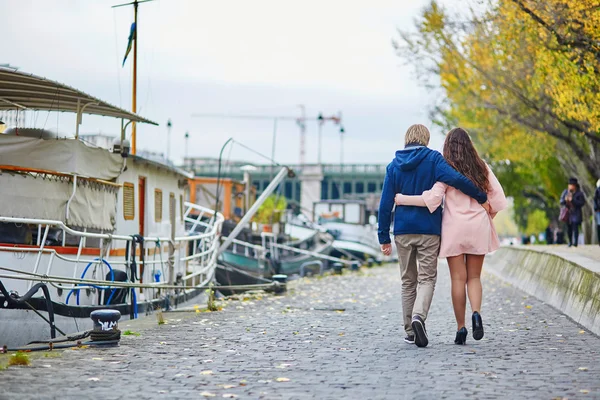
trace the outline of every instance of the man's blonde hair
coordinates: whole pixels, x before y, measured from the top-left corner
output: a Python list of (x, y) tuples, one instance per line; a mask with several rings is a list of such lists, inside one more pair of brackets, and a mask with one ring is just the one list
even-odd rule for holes
[(417, 144), (425, 146), (429, 145), (430, 137), (430, 133), (427, 127), (421, 124), (415, 124), (410, 126), (407, 131), (405, 135), (405, 145), (412, 144)]

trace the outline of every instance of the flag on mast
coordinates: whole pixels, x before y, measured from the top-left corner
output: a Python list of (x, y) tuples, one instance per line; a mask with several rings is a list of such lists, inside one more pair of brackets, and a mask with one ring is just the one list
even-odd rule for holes
[(134, 21), (131, 26), (128, 40), (128, 44), (125, 55), (123, 60), (122, 67), (125, 64), (127, 57), (130, 52), (132, 48), (133, 42), (136, 38), (136, 25)]

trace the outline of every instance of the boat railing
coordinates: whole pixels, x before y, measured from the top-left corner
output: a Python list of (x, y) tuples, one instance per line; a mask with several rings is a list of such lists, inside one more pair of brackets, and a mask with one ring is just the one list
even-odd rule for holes
[(317, 258), (334, 262), (339, 262), (346, 265), (351, 265), (354, 263), (351, 261), (323, 254), (313, 251), (301, 249), (282, 244), (274, 243), (272, 245), (273, 248), (289, 251), (288, 252), (300, 254), (307, 255)]
[[(233, 239), (231, 244), (228, 249), (233, 253), (237, 254), (241, 254), (249, 258), (253, 258), (259, 260), (265, 259), (266, 250), (265, 247), (236, 239)], [(221, 242), (223, 242), (229, 238), (227, 237), (221, 237)]]
[[(133, 246), (143, 242), (144, 252), (137, 248), (135, 254), (137, 266), (151, 268), (150, 276), (155, 278), (155, 282), (144, 282), (145, 286), (156, 287), (175, 282), (175, 276), (171, 276), (173, 271), (169, 271), (168, 280), (165, 270), (177, 264), (184, 266), (185, 273), (177, 283), (189, 288), (186, 282), (202, 276), (192, 287), (204, 286), (212, 280), (216, 266), (220, 230), (224, 219), (221, 214), (195, 204), (186, 202), (185, 221), (191, 223), (193, 227), (186, 236), (164, 237), (142, 237), (138, 235), (124, 235), (100, 232), (79, 231), (68, 226), (61, 221), (29, 218), (0, 217), (1, 223), (23, 224), (37, 227), (37, 240), (35, 245), (17, 244), (0, 246), (0, 251), (15, 253), (19, 259), (30, 253), (36, 254), (36, 260), (29, 274), (32, 278), (29, 283), (29, 289), (33, 286), (34, 280), (40, 280), (39, 276), (52, 276), (55, 258), (73, 265), (71, 277), (62, 277), (74, 280), (83, 279), (88, 268), (94, 266), (93, 274), (100, 267), (101, 276), (91, 281), (105, 282), (105, 275), (111, 268), (105, 267), (105, 263), (126, 267), (132, 264), (128, 257), (133, 257)], [(66, 235), (77, 238), (76, 252), (74, 256), (64, 255), (53, 246), (47, 245), (48, 235), (52, 229), (62, 230), (62, 248), (66, 247)], [(65, 286), (53, 284), (57, 288), (65, 290), (72, 289), (92, 288), (94, 285)], [(87, 265), (81, 278), (77, 277), (79, 266)], [(49, 254), (47, 265), (42, 266), (42, 254)], [(87, 246), (87, 242), (93, 240), (100, 244), (96, 246)], [(126, 285), (122, 282), (114, 282), (110, 285), (117, 287)], [(203, 232), (197, 232), (197, 227), (202, 227)], [(131, 254), (126, 254), (129, 247)], [(124, 243), (126, 246), (117, 246)], [(141, 275), (144, 280), (147, 276)]]

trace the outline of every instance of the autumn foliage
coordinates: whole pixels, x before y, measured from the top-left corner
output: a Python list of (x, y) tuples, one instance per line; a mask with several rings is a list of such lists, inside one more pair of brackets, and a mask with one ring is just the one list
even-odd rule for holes
[[(542, 210), (552, 219), (556, 218), (559, 197), (569, 175), (578, 177), (589, 201), (600, 173), (600, 22), (600, 3), (589, 0), (508, 0), (488, 1), (484, 0), (472, 4), (459, 14), (453, 14), (434, 1), (425, 8), (416, 23), (416, 30), (401, 30), (394, 44), (398, 55), (414, 65), (421, 82), (429, 88), (442, 91), (441, 99), (432, 110), (434, 121), (445, 128), (461, 126), (470, 131), (482, 155), (495, 167), (508, 195), (514, 197), (517, 222), (523, 228), (527, 227), (527, 217), (535, 210)], [(590, 206), (585, 215), (592, 215)]]

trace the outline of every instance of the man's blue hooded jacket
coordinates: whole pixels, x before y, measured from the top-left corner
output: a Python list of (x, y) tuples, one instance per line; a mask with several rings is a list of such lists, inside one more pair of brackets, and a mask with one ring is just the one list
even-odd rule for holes
[[(379, 224), (378, 235), (380, 244), (391, 243), (390, 232), (391, 217), (396, 193), (401, 193), (405, 195), (419, 195), (428, 190), (438, 181), (445, 183), (461, 191), (481, 203), (486, 203), (487, 195), (479, 190), (471, 181), (459, 173), (450, 166), (439, 152), (424, 146), (408, 144), (404, 150), (397, 151), (395, 158), (387, 167), (379, 209)], [(434, 213), (430, 213), (427, 207), (405, 206), (398, 206), (395, 211), (393, 235), (412, 234), (418, 234), (441, 235), (442, 209), (438, 208)]]

